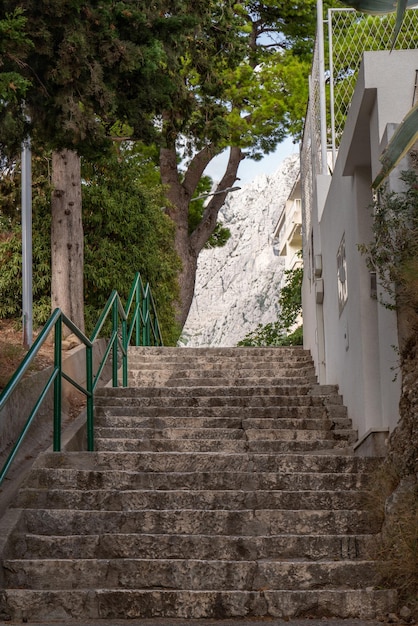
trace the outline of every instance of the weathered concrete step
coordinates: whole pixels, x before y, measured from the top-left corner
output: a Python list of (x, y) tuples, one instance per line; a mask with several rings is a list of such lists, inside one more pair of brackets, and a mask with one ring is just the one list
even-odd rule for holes
[(36, 472), (32, 472), (25, 482), (26, 487), (41, 488), (109, 489), (131, 490), (136, 489), (171, 490), (176, 489), (229, 490), (233, 491), (239, 489), (244, 491), (259, 490), (319, 490), (334, 489), (350, 491), (354, 489), (366, 489), (370, 482), (370, 477), (365, 473), (326, 473), (272, 472), (268, 473), (240, 472), (212, 472), (188, 471), (180, 473), (176, 472), (146, 472), (115, 470), (104, 472), (100, 470), (74, 469), (52, 469), (39, 467)]
[(221, 401), (225, 396), (232, 403), (242, 402), (243, 398), (249, 398), (268, 397), (270, 402), (279, 405), (284, 404), (290, 406), (327, 406), (342, 405), (342, 399), (337, 393), (324, 396), (311, 394), (311, 387), (305, 386), (302, 390), (298, 387), (298, 393), (288, 387), (267, 387), (226, 388), (222, 387), (208, 390), (208, 387), (197, 387), (192, 390), (184, 387), (173, 388), (151, 387), (135, 388), (131, 387), (123, 388), (102, 388), (97, 391), (96, 405), (114, 404), (137, 405), (143, 403), (146, 398), (171, 398), (184, 399), (188, 401), (195, 398), (214, 399), (214, 393)]
[(253, 372), (256, 376), (258, 372), (266, 371), (268, 376), (275, 372), (277, 376), (283, 371), (287, 370), (296, 374), (300, 370), (307, 370), (314, 371), (314, 364), (312, 360), (304, 357), (298, 357), (290, 359), (253, 359), (238, 357), (223, 357), (219, 359), (213, 358), (207, 359), (200, 357), (188, 358), (185, 356), (181, 357), (140, 357), (131, 353), (128, 358), (129, 368), (136, 370), (163, 372), (163, 371), (176, 372), (207, 370), (208, 371), (221, 371), (226, 373), (236, 371), (240, 373)]
[(21, 508), (32, 508), (36, 506), (46, 509), (67, 509), (121, 511), (140, 510), (150, 509), (155, 510), (229, 510), (268, 509), (313, 510), (333, 509), (358, 510), (364, 507), (364, 493), (357, 491), (231, 491), (179, 490), (175, 491), (151, 490), (108, 490), (47, 489), (42, 490), (38, 489), (25, 488), (20, 490), (14, 506)]
[(66, 468), (98, 470), (110, 470), (166, 472), (187, 472), (195, 468), (200, 472), (279, 472), (360, 473), (371, 471), (377, 466), (377, 460), (366, 457), (356, 457), (339, 453), (325, 454), (312, 453), (308, 454), (258, 454), (186, 453), (182, 454), (168, 453), (94, 452), (60, 453), (46, 453), (33, 465), (62, 469)]
[[(201, 387), (207, 387), (216, 388), (222, 385), (222, 387), (234, 387), (238, 388), (243, 387), (274, 387), (289, 386), (302, 387), (316, 382), (316, 377), (314, 373), (309, 375), (281, 377), (241, 377), (231, 375), (222, 379), (217, 377), (195, 378), (170, 378), (167, 380), (162, 378), (158, 382), (158, 378), (154, 377), (155, 388), (162, 383), (167, 391), (172, 387), (178, 388), (180, 386), (189, 389), (193, 389)], [(133, 387), (144, 386), (144, 379), (137, 370), (130, 369), (128, 380), (128, 384)]]
[(262, 616), (286, 619), (308, 617), (323, 617), (371, 619), (393, 612), (396, 606), (397, 594), (392, 590), (348, 590), (343, 588), (338, 590), (274, 591), (265, 590), (253, 591), (212, 591), (134, 590), (105, 589), (89, 590), (45, 591), (12, 589), (4, 592), (4, 603), (10, 619), (40, 621), (75, 619), (94, 619), (177, 618), (214, 618), (218, 619), (258, 616)]
[(252, 366), (248, 363), (243, 365), (232, 363), (223, 364), (214, 362), (209, 365), (205, 362), (197, 367), (191, 367), (188, 363), (189, 368), (183, 369), (178, 364), (168, 365), (164, 368), (154, 368), (151, 363), (145, 367), (143, 363), (139, 362), (135, 363), (129, 362), (129, 370), (137, 377), (142, 375), (144, 379), (149, 380), (154, 376), (156, 379), (173, 380), (183, 380), (209, 378), (219, 379), (223, 381), (230, 378), (256, 379), (261, 379), (265, 378), (271, 380), (278, 378), (309, 377), (315, 376), (315, 370), (312, 364), (308, 364), (298, 363), (293, 366), (285, 364), (265, 364), (262, 368), (260, 363)]
[(346, 417), (336, 417), (335, 414), (340, 412), (339, 410), (335, 411), (332, 409), (327, 418), (316, 419), (312, 418), (293, 418), (288, 419), (284, 418), (277, 419), (273, 418), (251, 418), (243, 419), (241, 423), (244, 429), (249, 429), (251, 428), (260, 430), (281, 428), (290, 429), (319, 430), (323, 429), (328, 430), (351, 430), (352, 423), (350, 419)]
[(134, 533), (140, 531), (147, 534), (181, 534), (248, 535), (309, 534), (315, 535), (334, 534), (363, 534), (378, 531), (378, 521), (372, 519), (370, 514), (364, 511), (354, 510), (323, 510), (319, 511), (303, 510), (238, 510), (234, 511), (214, 510), (207, 511), (191, 510), (161, 510), (111, 511), (51, 509), (47, 510), (31, 509), (23, 509), (22, 514), (22, 521), (28, 533), (37, 534), (68, 535), (79, 534), (112, 533), (116, 527), (120, 533)]
[(289, 358), (305, 357), (311, 359), (311, 354), (301, 346), (260, 347), (235, 347), (191, 348), (167, 347), (153, 347), (131, 346), (129, 349), (130, 353), (139, 356), (145, 356), (171, 358), (169, 357), (190, 359), (193, 357), (203, 357), (205, 360), (209, 358), (218, 359), (222, 357), (232, 358), (231, 359), (239, 357), (253, 359), (257, 356), (257, 359), (264, 357), (269, 359), (275, 357), (279, 360), (286, 360)]
[[(230, 560), (254, 560), (274, 558), (278, 560), (299, 558), (305, 561), (356, 559), (367, 560), (371, 545), (374, 540), (373, 535), (334, 535), (313, 536), (296, 535), (247, 537), (243, 536), (186, 535), (118, 534), (73, 535), (68, 537), (22, 534), (15, 536), (13, 540), (14, 558), (73, 558), (77, 559), (114, 558), (155, 558), (159, 554), (166, 559), (180, 559), (187, 555), (189, 559)], [(10, 554), (5, 554), (4, 558), (10, 558)]]
[[(97, 391), (97, 400), (108, 397), (117, 398), (118, 402), (125, 400), (133, 401), (138, 400), (142, 400), (147, 397), (155, 398), (160, 397), (164, 398), (171, 397), (185, 398), (189, 399), (194, 397), (213, 398), (215, 395), (221, 398), (225, 396), (235, 398), (254, 396), (269, 396), (273, 397), (300, 396), (309, 396), (311, 391), (312, 385), (304, 380), (299, 384), (289, 384), (289, 381), (284, 379), (282, 384), (279, 380), (275, 385), (265, 384), (250, 385), (242, 384), (235, 385), (232, 381), (230, 385), (220, 385), (219, 380), (209, 389), (205, 382), (199, 380), (199, 385), (193, 386), (180, 386), (176, 385), (168, 387), (167, 385), (136, 388), (137, 387), (102, 388)], [(317, 405), (321, 402), (317, 400)]]
[(96, 435), (97, 439), (108, 438), (124, 438), (134, 440), (142, 439), (149, 440), (171, 440), (175, 441), (184, 440), (216, 439), (220, 441), (219, 450), (228, 440), (265, 441), (318, 441), (326, 439), (334, 439), (345, 438), (351, 441), (356, 441), (355, 431), (324, 428), (315, 430), (291, 429), (280, 427), (280, 420), (278, 427), (273, 429), (235, 428), (171, 428), (157, 429), (136, 427), (133, 419), (132, 427), (102, 427), (96, 428)]
[(225, 454), (234, 453), (242, 453), (246, 452), (255, 454), (264, 453), (312, 452), (340, 448), (347, 448), (349, 442), (342, 439), (324, 438), (316, 440), (260, 440), (256, 441), (236, 440), (231, 439), (224, 441), (217, 439), (189, 439), (181, 440), (149, 439), (111, 438), (96, 438), (96, 450), (100, 451), (139, 452), (176, 452), (181, 453), (204, 452), (217, 452), (221, 449)]
[(142, 405), (100, 406), (96, 407), (96, 416), (100, 420), (102, 416), (130, 417), (217, 417), (228, 418), (233, 417), (243, 419), (253, 418), (288, 419), (332, 419), (347, 418), (347, 413), (345, 407), (336, 406), (331, 408), (320, 406), (289, 406), (272, 405), (261, 398), (258, 403), (250, 398), (239, 403), (224, 404), (212, 402), (202, 402), (198, 399), (194, 402), (189, 402), (194, 406), (189, 406), (187, 402), (182, 400), (169, 402), (145, 401)]
[(4, 565), (6, 587), (15, 588), (52, 590), (80, 588), (91, 588), (152, 589), (156, 588), (198, 590), (245, 590), (254, 591), (259, 589), (280, 590), (303, 590), (314, 589), (320, 584), (322, 589), (357, 589), (378, 584), (379, 579), (373, 562), (356, 560), (307, 562), (298, 560), (284, 561), (267, 560), (259, 561), (221, 561), (182, 559), (60, 559), (4, 560)]
[(226, 430), (243, 429), (275, 429), (280, 428), (288, 430), (295, 430), (299, 429), (308, 430), (351, 430), (351, 421), (347, 418), (290, 418), (253, 418), (227, 417), (172, 417), (166, 416), (158, 417), (124, 416), (102, 415), (95, 415), (96, 432), (100, 434), (104, 429), (113, 428), (127, 429), (132, 428), (155, 430), (176, 429), (222, 429)]
[(48, 453), (42, 456), (42, 462), (51, 468), (79, 467), (106, 470), (122, 469), (128, 471), (169, 471), (177, 472), (190, 471), (191, 468), (198, 467), (200, 472), (225, 471), (237, 471), (268, 472), (272, 471), (291, 472), (324, 472), (328, 473), (349, 472), (363, 472), (371, 471), (377, 465), (373, 458), (361, 457), (355, 457), (339, 452), (324, 454), (320, 452), (308, 454), (285, 453), (281, 454), (265, 454), (231, 453), (225, 454), (221, 452), (215, 453), (166, 453), (144, 452), (139, 454), (132, 452), (103, 452), (81, 453), (65, 452), (61, 453)]
[[(213, 439), (217, 438), (224, 442), (231, 439), (236, 440), (245, 439), (246, 437), (244, 430), (238, 426), (234, 428), (201, 428), (197, 427), (183, 428), (179, 427), (165, 428), (147, 428), (136, 426), (136, 420), (132, 418), (130, 427), (113, 426), (103, 427), (104, 426), (97, 427), (95, 433), (98, 438), (120, 438), (143, 439), (185, 440), (186, 439)], [(110, 417), (109, 422), (112, 422)]]
[[(140, 426), (141, 420), (152, 419), (203, 419), (211, 418), (224, 419), (236, 419), (242, 421), (249, 419), (293, 420), (303, 422), (311, 420), (331, 421), (336, 424), (341, 420), (347, 420), (346, 411), (337, 407), (331, 410), (321, 407), (249, 407), (244, 406), (235, 408), (231, 406), (217, 407), (171, 407), (146, 406), (142, 407), (97, 407), (95, 417), (97, 425), (128, 424), (136, 423)], [(299, 428), (296, 423), (295, 428)]]
[(149, 373), (153, 370), (156, 374), (165, 371), (175, 376), (179, 373), (182, 376), (188, 376), (192, 373), (196, 373), (200, 376), (202, 371), (207, 372), (211, 372), (228, 373), (232, 371), (245, 375), (249, 372), (254, 372), (255, 376), (260, 372), (265, 372), (266, 376), (271, 375), (273, 371), (276, 375), (284, 371), (292, 372), (291, 376), (299, 371), (314, 371), (314, 365), (312, 359), (291, 359), (283, 361), (275, 359), (252, 359), (224, 358), (218, 359), (214, 358), (196, 359), (170, 359), (160, 358), (138, 357), (134, 354), (129, 354), (129, 365), (131, 369), (135, 369)]

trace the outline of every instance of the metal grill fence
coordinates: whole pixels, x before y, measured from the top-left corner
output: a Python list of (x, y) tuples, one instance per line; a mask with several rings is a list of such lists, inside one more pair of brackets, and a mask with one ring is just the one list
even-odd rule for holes
[[(327, 150), (335, 159), (353, 94), (362, 57), (364, 51), (391, 50), (392, 38), (395, 26), (396, 15), (372, 16), (359, 13), (353, 9), (329, 9), (328, 14), (328, 28), (326, 33), (325, 48), (326, 116), (326, 132), (321, 135), (326, 136)], [(321, 140), (319, 48), (316, 43), (310, 79), (310, 91), (301, 150), (302, 207), (303, 217), (303, 247), (307, 255), (311, 225), (313, 180), (320, 171)], [(418, 9), (410, 9), (405, 14), (404, 21), (396, 42), (395, 49), (418, 49)], [(304, 262), (308, 263), (309, 259), (305, 257)]]
[[(396, 18), (395, 13), (382, 16), (373, 16), (361, 14), (351, 9), (344, 10), (330, 9), (328, 13), (328, 46), (329, 96), (329, 125), (328, 142), (333, 146), (333, 135), (335, 139), (335, 149), (338, 149), (339, 144), (343, 131), (347, 114), (353, 94), (362, 57), (364, 51), (386, 50), (391, 48), (392, 36), (394, 31)], [(412, 49), (418, 47), (418, 9), (411, 9), (406, 11), (402, 27), (397, 39), (394, 49)]]

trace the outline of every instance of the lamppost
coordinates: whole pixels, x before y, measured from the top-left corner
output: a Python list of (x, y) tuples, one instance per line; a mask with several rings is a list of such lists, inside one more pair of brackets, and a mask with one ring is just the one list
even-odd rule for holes
[(31, 152), (30, 137), (23, 142), (22, 148), (21, 161), (21, 187), (22, 223), (22, 312), (23, 334), (23, 345), (27, 348), (31, 347), (33, 340), (33, 301), (32, 278), (32, 182), (31, 159)]

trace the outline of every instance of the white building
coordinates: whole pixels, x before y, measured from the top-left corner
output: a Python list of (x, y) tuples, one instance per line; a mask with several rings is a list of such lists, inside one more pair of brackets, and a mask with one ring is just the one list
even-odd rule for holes
[[(314, 133), (308, 119), (301, 155), (303, 210), (304, 283), (303, 290), (304, 346), (312, 352), (320, 384), (337, 384), (359, 437), (357, 449), (360, 454), (377, 454), (388, 433), (396, 426), (399, 416), (400, 381), (395, 376), (397, 365), (397, 326), (396, 313), (382, 306), (375, 297), (376, 285), (357, 246), (371, 240), (371, 224), (372, 182), (381, 168), (379, 157), (395, 128), (412, 107), (417, 90), (418, 50), (365, 52), (332, 172), (318, 165), (319, 159), (311, 159)], [(400, 171), (409, 168), (405, 158), (390, 176), (389, 185), (395, 189)]]
[(302, 265), (302, 260), (300, 256), (300, 252), (302, 248), (302, 218), (301, 195), (301, 189), (300, 176), (293, 186), (288, 198), (284, 205), (278, 221), (273, 232), (273, 246), (279, 256), (284, 259), (284, 270), (292, 270)]

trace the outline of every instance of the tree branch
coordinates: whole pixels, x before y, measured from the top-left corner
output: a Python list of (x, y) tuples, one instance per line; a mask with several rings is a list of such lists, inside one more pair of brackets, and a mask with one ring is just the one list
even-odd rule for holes
[(219, 152), (211, 143), (209, 146), (206, 146), (193, 157), (188, 167), (184, 177), (183, 186), (185, 190), (191, 197), (195, 191), (205, 169), (210, 162)]
[[(190, 244), (195, 253), (199, 254), (212, 233), (216, 226), (218, 214), (220, 209), (223, 205), (228, 192), (215, 194), (205, 208), (202, 218), (199, 224), (190, 236)], [(237, 179), (238, 168), (241, 161), (244, 157), (240, 148), (232, 147), (230, 151), (229, 159), (225, 173), (215, 191), (218, 192), (232, 186)]]

